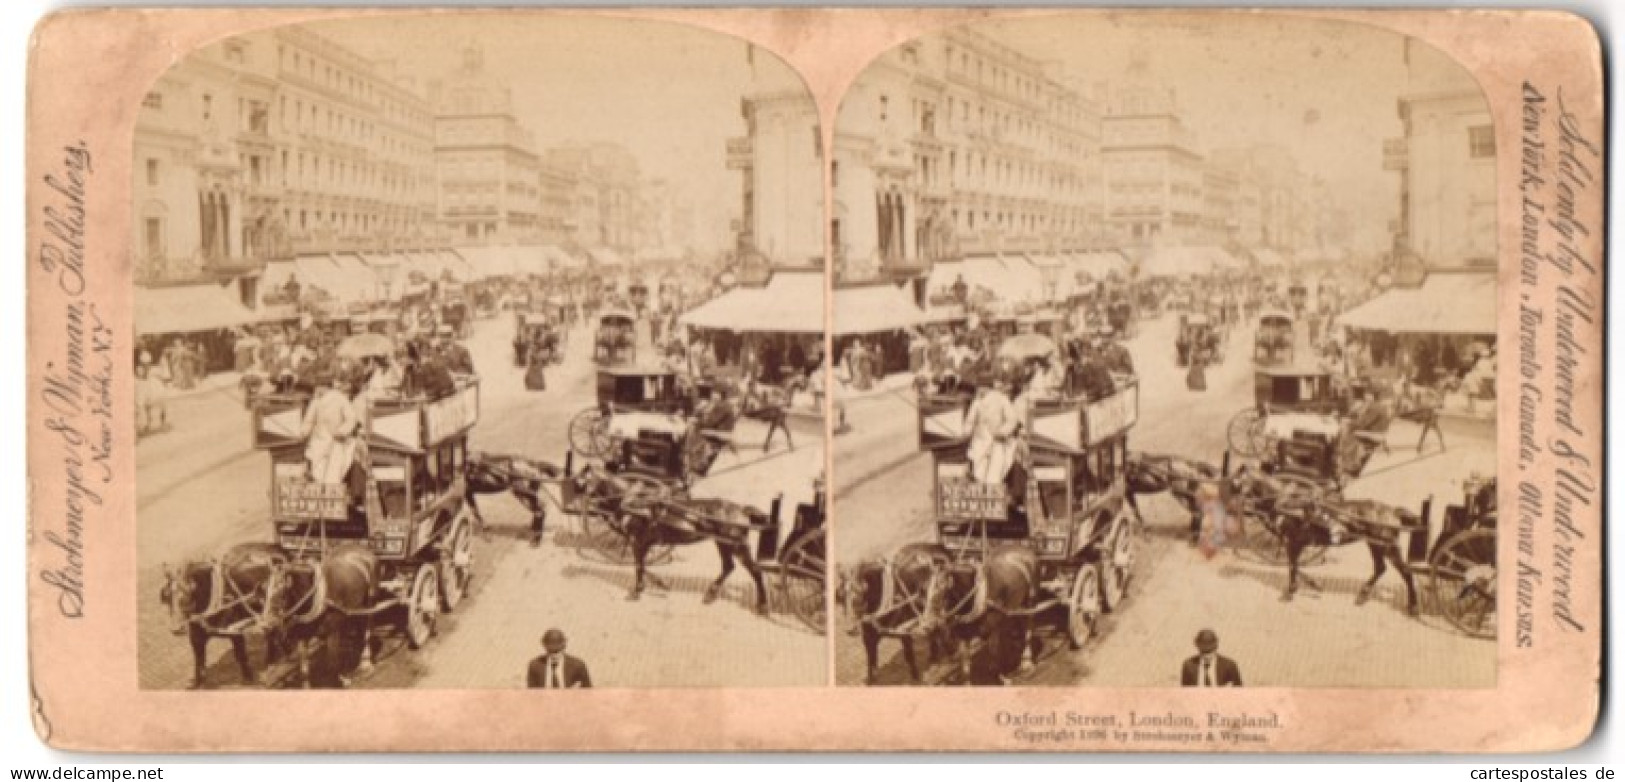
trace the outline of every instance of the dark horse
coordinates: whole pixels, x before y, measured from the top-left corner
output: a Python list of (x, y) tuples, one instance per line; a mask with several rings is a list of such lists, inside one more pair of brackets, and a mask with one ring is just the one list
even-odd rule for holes
[(1392, 564), (1404, 582), (1407, 596), (1406, 613), (1413, 618), (1419, 615), (1418, 596), (1412, 572), (1401, 546), (1405, 529), (1420, 529), (1425, 533), (1425, 519), (1417, 514), (1370, 500), (1346, 500), (1331, 495), (1276, 503), (1275, 518), (1286, 548), (1289, 569), (1288, 582), (1280, 599), (1285, 602), (1293, 599), (1300, 580), (1319, 592), (1320, 587), (1314, 580), (1300, 572), (1299, 562), (1302, 551), (1311, 546), (1335, 547), (1357, 542), (1366, 543), (1373, 565), (1372, 575), (1358, 591), (1354, 604), (1363, 605), (1368, 601), (1377, 582), (1386, 573), (1386, 564)]
[(1126, 474), (1126, 499), (1137, 516), (1143, 519), (1137, 500), (1138, 495), (1149, 495), (1168, 492), (1189, 514), (1189, 536), (1192, 543), (1196, 542), (1201, 531), (1202, 513), (1196, 493), (1202, 484), (1220, 481), (1223, 477), (1221, 469), (1202, 461), (1176, 456), (1134, 452), (1128, 458)]
[(590, 467), (577, 476), (577, 484), (592, 512), (601, 515), (630, 543), (635, 567), (635, 580), (627, 600), (639, 600), (649, 579), (661, 586), (659, 579), (647, 573), (646, 562), (650, 550), (656, 546), (679, 546), (714, 541), (721, 560), (721, 572), (705, 591), (704, 604), (715, 602), (737, 559), (747, 570), (756, 588), (756, 613), (768, 614), (768, 598), (760, 567), (750, 552), (749, 533), (752, 528), (765, 528), (771, 516), (729, 501), (674, 496), (674, 490), (646, 479), (638, 480)]
[(471, 453), (465, 465), (465, 489), (464, 498), (482, 535), (486, 533), (485, 520), (476, 501), (477, 495), (510, 492), (531, 514), (532, 545), (540, 545), (546, 521), (546, 504), (541, 492), (543, 483), (560, 479), (564, 474), (564, 470), (553, 464), (516, 455)]
[(348, 543), (333, 547), (320, 562), (293, 562), (278, 569), (271, 584), (271, 611), (275, 631), (285, 645), (297, 651), (303, 687), (342, 687), (372, 668), (371, 623), (375, 592), (378, 585), (379, 564), (376, 555), (363, 545)]
[(768, 430), (763, 446), (764, 451), (769, 451), (775, 431), (783, 431), (790, 450), (794, 451), (794, 442), (787, 424), (787, 409), (795, 394), (806, 389), (807, 381), (804, 376), (796, 375), (787, 379), (782, 387), (751, 383), (747, 388), (742, 401), (742, 417), (768, 424)]
[(946, 569), (951, 557), (943, 547), (933, 544), (917, 543), (904, 546), (886, 560), (864, 562), (841, 576), (842, 599), (848, 615), (855, 623), (850, 633), (861, 633), (867, 664), (865, 683), (873, 685), (877, 681), (879, 643), (884, 636), (900, 639), (912, 680), (918, 682), (922, 679), (913, 642), (921, 636), (928, 640), (928, 665), (947, 652), (949, 638), (940, 631), (933, 608), (935, 592), (947, 586)]
[[(204, 686), (207, 645), (213, 637), (228, 637), (244, 683), (258, 684), (260, 679), (249, 663), (245, 639), (248, 634), (267, 630), (269, 586), (275, 572), (288, 563), (289, 557), (283, 549), (271, 543), (243, 543), (233, 547), (215, 560), (186, 562), (178, 570), (165, 567), (165, 582), (160, 591), (160, 600), (167, 607), (173, 633), (188, 635), (193, 657), (194, 667), (190, 688)], [(278, 650), (272, 647), (267, 653), (274, 657)]]
[(914, 650), (914, 638), (926, 637), (931, 661), (955, 654), (963, 640), (970, 640), (968, 654), (958, 656), (971, 685), (1007, 683), (1011, 674), (1030, 665), (1039, 655), (1041, 641), (1032, 633), (1033, 617), (1051, 606), (1039, 604), (1039, 566), (1035, 552), (1024, 546), (1008, 544), (995, 545), (982, 564), (954, 561), (947, 550), (935, 544), (907, 544), (885, 562), (865, 562), (843, 578), (844, 601), (862, 636), (866, 657), (866, 683), (876, 683), (879, 641), (884, 637), (899, 637), (913, 681), (921, 681), (920, 671)]

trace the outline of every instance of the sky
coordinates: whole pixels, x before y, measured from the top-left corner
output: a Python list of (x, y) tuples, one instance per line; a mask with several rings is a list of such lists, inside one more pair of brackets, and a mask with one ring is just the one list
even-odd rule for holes
[(1041, 19), (981, 24), (978, 28), (1038, 59), (1053, 61), (1076, 86), (1121, 83), (1136, 52), (1142, 55), (1152, 82), (1174, 88), (1185, 121), (1204, 150), (1263, 142), (1289, 149), (1302, 172), (1321, 176), (1355, 219), (1385, 237), (1388, 219), (1397, 215), (1399, 174), (1382, 170), (1382, 139), (1403, 135), (1396, 99), (1408, 92), (1403, 37), (1359, 24), (1245, 14), (1192, 16), (1143, 12), (1136, 16), (1046, 16)]
[(477, 43), (484, 51), (486, 71), (510, 86), (516, 118), (534, 134), (539, 149), (571, 141), (615, 141), (630, 149), (648, 178), (664, 178), (696, 212), (696, 230), (709, 237), (725, 233), (740, 211), (741, 173), (726, 168), (725, 141), (746, 134), (740, 111), (741, 97), (757, 89), (803, 88), (798, 77), (772, 55), (757, 49), (752, 66), (743, 40), (679, 25), (612, 19), (504, 16), (499, 24), (461, 15), (361, 20), (312, 24), (310, 28), (377, 61), (394, 61), (397, 68), (426, 82), (459, 67), (464, 47)]

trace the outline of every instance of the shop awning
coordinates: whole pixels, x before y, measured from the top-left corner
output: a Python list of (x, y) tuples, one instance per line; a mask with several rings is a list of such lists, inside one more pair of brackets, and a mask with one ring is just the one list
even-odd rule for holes
[(1272, 249), (1265, 248), (1253, 251), (1252, 255), (1259, 266), (1265, 268), (1284, 268), (1290, 265), (1289, 260), (1282, 254)]
[(1214, 267), (1214, 258), (1201, 247), (1158, 247), (1142, 260), (1140, 270), (1140, 276), (1146, 278), (1169, 277), (1181, 277), (1210, 274)]
[(694, 327), (742, 332), (775, 333), (823, 333), (825, 329), (824, 312), (825, 287), (823, 273), (775, 272), (766, 286), (736, 287), (682, 315), (678, 322)]
[(625, 261), (615, 250), (608, 248), (593, 248), (588, 251), (593, 261), (600, 266), (625, 266)]
[(351, 301), (366, 301), (381, 298), (378, 274), (355, 253), (337, 253), (331, 257), (338, 276), (342, 278)]
[(1494, 272), (1450, 273), (1433, 272), (1427, 275), (1420, 287), (1390, 290), (1340, 316), (1337, 323), (1351, 328), (1395, 333), (1428, 334), (1493, 335), (1497, 333), (1497, 282)]
[(328, 294), (339, 304), (344, 305), (369, 299), (372, 293), (372, 274), (360, 278), (352, 269), (341, 268), (337, 261), (329, 254), (315, 254), (298, 257), (296, 261), (297, 275), (302, 285), (314, 287)]
[(1126, 276), (1129, 264), (1127, 258), (1117, 251), (1092, 251), (1072, 253), (1069, 267), (1072, 271), (1075, 279), (1078, 271), (1085, 272), (1091, 280), (1097, 281), (1105, 279), (1115, 273), (1120, 276)]
[(1209, 256), (1216, 271), (1223, 270), (1245, 270), (1247, 264), (1224, 249), (1216, 246), (1209, 246), (1202, 249), (1205, 254)]
[(453, 250), (446, 249), (436, 251), (441, 261), (443, 268), (449, 271), (454, 279), (460, 282), (474, 281), (475, 277), (469, 264)]
[(563, 270), (583, 267), (586, 263), (571, 256), (560, 247), (553, 245), (543, 245), (538, 249), (546, 260), (550, 269)]
[(257, 313), (242, 304), (237, 295), (235, 285), (206, 284), (158, 288), (137, 287), (135, 291), (135, 328), (138, 335), (185, 333), (235, 327), (255, 322), (259, 319)]
[(834, 289), (834, 336), (888, 332), (912, 328), (928, 321), (926, 313), (914, 304), (906, 291), (890, 283)]

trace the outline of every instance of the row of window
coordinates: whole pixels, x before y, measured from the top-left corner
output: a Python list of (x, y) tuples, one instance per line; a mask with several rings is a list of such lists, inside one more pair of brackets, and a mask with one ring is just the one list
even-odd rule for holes
[(416, 134), (399, 134), (388, 131), (370, 119), (311, 100), (307, 103), (303, 98), (281, 95), (278, 104), (278, 126), (285, 131), (314, 132), (336, 140), (376, 149), (388, 157), (408, 157), (428, 155), (432, 148), (432, 141), (427, 131)]
[(413, 124), (427, 128), (430, 118), (429, 112), (421, 106), (411, 105), (387, 94), (389, 90), (381, 88), (369, 74), (358, 74), (341, 66), (337, 66), (313, 54), (279, 45), (278, 50), (279, 64), (283, 73), (293, 73), (355, 101), (373, 104), (388, 119), (405, 124)]

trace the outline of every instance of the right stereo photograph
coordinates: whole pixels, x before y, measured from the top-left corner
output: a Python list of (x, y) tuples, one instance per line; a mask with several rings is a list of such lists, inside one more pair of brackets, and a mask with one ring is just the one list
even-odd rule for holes
[(1055, 15), (953, 27), (903, 44), (868, 66), (841, 102), (831, 150), (833, 522), (836, 678), (840, 685), (991, 685), (1125, 687), (1491, 688), (1497, 683), (1496, 146), (1489, 107), (1474, 77), (1439, 51), (1406, 36), (1351, 22), (1208, 13), (1109, 16)]

